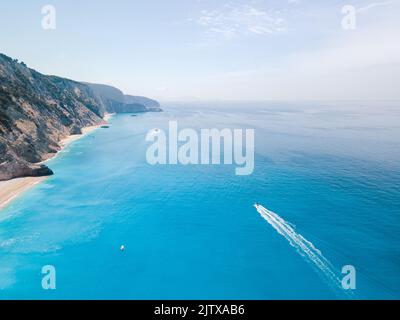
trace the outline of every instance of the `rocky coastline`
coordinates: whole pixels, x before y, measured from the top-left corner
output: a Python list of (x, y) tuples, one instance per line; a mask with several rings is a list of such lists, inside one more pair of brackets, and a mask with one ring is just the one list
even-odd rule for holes
[(25, 64), (0, 53), (0, 181), (23, 177), (39, 177), (52, 175), (53, 171), (42, 162), (51, 158), (62, 148), (61, 141), (69, 136), (82, 134), (83, 128), (108, 124), (103, 119), (106, 114), (113, 113), (161, 112), (160, 104), (156, 101), (145, 97), (125, 95), (119, 89), (105, 85), (84, 83), (55, 76), (44, 75), (26, 66)]

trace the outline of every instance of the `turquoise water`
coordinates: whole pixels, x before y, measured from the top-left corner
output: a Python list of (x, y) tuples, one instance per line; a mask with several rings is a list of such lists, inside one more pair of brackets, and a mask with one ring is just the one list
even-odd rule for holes
[[(171, 104), (164, 106), (166, 112), (137, 115), (118, 115), (112, 119), (110, 129), (99, 129), (72, 144), (48, 164), (56, 174), (25, 194), (0, 213), (0, 299), (297, 299), (322, 299), (349, 298), (343, 290), (333, 290), (328, 280), (253, 208), (253, 203), (258, 202), (284, 219), (301, 235), (319, 249), (338, 276), (343, 265), (354, 265), (357, 271), (357, 288), (354, 292), (354, 298), (381, 299), (400, 298), (400, 146), (399, 108), (396, 103), (270, 103), (239, 104)], [(155, 127), (166, 129), (170, 120), (177, 120), (179, 128), (255, 128), (255, 170), (251, 176), (235, 176), (234, 165), (149, 166), (144, 155), (149, 144), (144, 138), (148, 130)], [(57, 273), (57, 290), (44, 291), (41, 286), (41, 267), (53, 264)], [(119, 249), (122, 244), (127, 248), (123, 253)]]

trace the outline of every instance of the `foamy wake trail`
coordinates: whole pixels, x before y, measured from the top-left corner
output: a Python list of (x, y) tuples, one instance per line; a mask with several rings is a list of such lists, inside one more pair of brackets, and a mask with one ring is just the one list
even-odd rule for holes
[(331, 264), (314, 245), (300, 234), (296, 233), (289, 223), (273, 212), (258, 204), (257, 210), (260, 214), (275, 230), (289, 241), (290, 245), (294, 247), (297, 251), (307, 262), (311, 264), (325, 282), (330, 286), (332, 290), (343, 299), (343, 295), (348, 298), (354, 297), (351, 293), (343, 289), (342, 290), (341, 281), (334, 270)]

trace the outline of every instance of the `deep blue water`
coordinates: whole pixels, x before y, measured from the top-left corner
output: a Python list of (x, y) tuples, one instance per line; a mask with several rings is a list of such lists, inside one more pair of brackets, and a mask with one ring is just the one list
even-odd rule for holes
[[(99, 129), (72, 144), (49, 163), (55, 175), (23, 195), (0, 213), (0, 299), (316, 299), (345, 298), (345, 294), (335, 293), (314, 268), (279, 234), (251, 206), (257, 201), (296, 227), (296, 231), (314, 244), (330, 262), (339, 276), (342, 265), (354, 265), (357, 271), (357, 288), (354, 293), (357, 298), (400, 299), (400, 107), (395, 103), (275, 103), (266, 103), (198, 104), (171, 104), (164, 106), (166, 112), (142, 114), (135, 117), (120, 114), (112, 119), (110, 129)], [(145, 134), (152, 128), (167, 128), (169, 120), (177, 120), (179, 128), (255, 128), (255, 170), (251, 176), (235, 176), (234, 165), (176, 165), (152, 166), (146, 163), (145, 153), (149, 143), (145, 141)], [(44, 291), (41, 286), (41, 267), (54, 264), (57, 272), (57, 290)], [(123, 252), (118, 249), (123, 243), (127, 249)]]

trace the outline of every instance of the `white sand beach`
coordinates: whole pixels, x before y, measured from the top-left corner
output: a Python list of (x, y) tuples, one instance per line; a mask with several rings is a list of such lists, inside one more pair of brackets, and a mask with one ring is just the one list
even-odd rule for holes
[[(5, 181), (0, 181), (0, 210), (7, 206), (9, 204), (16, 198), (24, 192), (28, 190), (37, 184), (42, 182), (49, 177), (23, 177)], [(115, 114), (105, 114), (103, 120), (104, 118), (105, 123), (93, 126), (86, 127), (82, 129), (82, 134), (78, 135), (72, 135), (67, 137), (60, 142), (61, 150), (71, 143), (81, 138), (87, 134), (107, 123), (107, 121)], [(58, 153), (54, 155), (57, 156)], [(44, 163), (50, 159), (43, 162)]]

